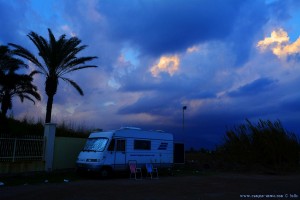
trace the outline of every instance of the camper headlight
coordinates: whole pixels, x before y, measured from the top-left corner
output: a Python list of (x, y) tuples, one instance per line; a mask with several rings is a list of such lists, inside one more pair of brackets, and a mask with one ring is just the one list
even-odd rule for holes
[(101, 159), (86, 159), (86, 162), (100, 162)]

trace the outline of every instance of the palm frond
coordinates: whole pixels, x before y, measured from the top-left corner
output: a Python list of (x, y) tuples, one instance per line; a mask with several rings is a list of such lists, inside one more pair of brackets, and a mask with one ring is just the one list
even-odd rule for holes
[(68, 78), (62, 77), (61, 77), (63, 80), (69, 83), (77, 90), (79, 94), (83, 96), (84, 94), (82, 90), (79, 85), (72, 80)]
[(14, 71), (23, 67), (26, 68), (28, 68), (28, 65), (23, 62), (23, 60), (19, 59), (14, 57), (14, 55), (13, 51), (9, 49), (9, 47), (4, 45), (0, 45), (0, 70), (3, 71)]
[(47, 74), (47, 72), (43, 66), (33, 54), (28, 50), (19, 45), (13, 44), (14, 43), (10, 43), (8, 44), (16, 49), (13, 49), (12, 51), (14, 54), (24, 58), (30, 61), (34, 64), (41, 70), (42, 70), (44, 74)]
[(84, 64), (85, 62), (90, 61), (97, 58), (96, 56), (92, 56), (88, 57), (85, 57), (75, 58), (69, 62), (65, 64), (68, 66), (72, 67), (80, 64)]
[(44, 73), (38, 70), (35, 70), (33, 71), (28, 75), (32, 77), (36, 74), (44, 74)]
[(62, 75), (75, 71), (82, 69), (89, 68), (95, 68), (99, 66), (91, 65), (85, 65), (87, 66), (83, 66), (72, 68), (66, 69), (65, 71), (61, 72), (60, 76), (61, 75)]
[[(43, 60), (47, 67), (49, 63), (49, 51), (50, 51), (48, 43), (45, 38), (44, 38), (36, 33), (32, 31), (27, 35), (32, 42), (34, 43), (37, 48), (39, 52), (39, 55)], [(46, 68), (44, 67), (43, 67), (46, 72), (47, 72)], [(48, 73), (44, 73), (46, 74)]]

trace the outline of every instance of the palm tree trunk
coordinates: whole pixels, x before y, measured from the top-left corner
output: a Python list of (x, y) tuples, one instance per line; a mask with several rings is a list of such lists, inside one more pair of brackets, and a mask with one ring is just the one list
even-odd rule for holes
[(9, 133), (9, 131), (8, 122), (5, 114), (0, 111), (0, 125), (1, 123), (0, 130), (0, 134), (4, 133), (5, 134)]
[(8, 109), (5, 107), (3, 102), (2, 101), (1, 108), (1, 114), (4, 116), (6, 116), (7, 112)]
[(49, 95), (48, 98), (47, 102), (46, 115), (45, 123), (50, 123), (51, 121), (51, 115), (52, 111), (53, 99), (54, 95)]
[(5, 107), (2, 111), (3, 114), (6, 118), (6, 116), (8, 109), (6, 108)]
[(1, 105), (1, 111), (4, 117), (6, 117), (7, 112), (10, 106), (11, 99), (6, 95), (4, 95), (3, 98)]

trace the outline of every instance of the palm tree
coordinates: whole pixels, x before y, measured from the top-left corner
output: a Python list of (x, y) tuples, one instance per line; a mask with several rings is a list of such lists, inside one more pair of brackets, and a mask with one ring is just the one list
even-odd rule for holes
[(0, 45), (0, 73), (4, 73), (4, 71), (15, 70), (20, 69), (18, 68), (23, 67), (27, 68), (27, 65), (21, 60), (13, 57), (13, 53), (11, 51), (8, 46), (2, 45)]
[(3, 116), (6, 116), (7, 111), (12, 108), (12, 99), (14, 96), (18, 96), (22, 102), (26, 99), (27, 99), (35, 103), (34, 98), (37, 100), (41, 100), (41, 98), (38, 92), (37, 91), (37, 87), (31, 83), (33, 80), (32, 75), (23, 75), (17, 74), (13, 72), (11, 72), (2, 77), (1, 82), (2, 87), (0, 91), (1, 101), (1, 111)]
[[(37, 91), (37, 87), (32, 84), (33, 79), (31, 74), (29, 75), (20, 74), (16, 74), (16, 71), (22, 68), (22, 67), (27, 68), (27, 65), (21, 60), (17, 59), (13, 57), (13, 53), (9, 50), (8, 46), (0, 46), (0, 101), (1, 105), (0, 120), (2, 126), (7, 126), (6, 121), (6, 116), (8, 109), (12, 109), (12, 97), (18, 96), (22, 103), (26, 99), (30, 100), (35, 103), (34, 99), (38, 100), (42, 99)], [(6, 127), (4, 128), (2, 127), (2, 129), (6, 130)]]
[(83, 96), (83, 92), (79, 85), (72, 80), (65, 77), (66, 74), (82, 69), (87, 68), (98, 67), (93, 65), (84, 65), (86, 61), (90, 61), (98, 57), (76, 57), (76, 55), (87, 47), (86, 45), (80, 45), (81, 40), (76, 37), (71, 37), (70, 39), (66, 39), (66, 35), (64, 33), (57, 41), (50, 29), (48, 29), (49, 37), (49, 42), (46, 39), (34, 32), (31, 32), (27, 35), (37, 48), (39, 52), (39, 56), (43, 59), (43, 64), (28, 50), (20, 46), (15, 44), (9, 43), (9, 45), (15, 48), (14, 51), (15, 54), (29, 60), (36, 65), (38, 69), (33, 72), (33, 75), (37, 73), (42, 74), (46, 77), (45, 84), (45, 91), (48, 97), (47, 104), (46, 113), (46, 117), (45, 122), (47, 123), (51, 122), (51, 116), (53, 100), (55, 93), (56, 95), (58, 84), (60, 79), (69, 83)]

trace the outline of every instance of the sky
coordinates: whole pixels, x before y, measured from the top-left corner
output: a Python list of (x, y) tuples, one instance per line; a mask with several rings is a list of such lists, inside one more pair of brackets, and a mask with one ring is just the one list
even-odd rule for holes
[[(287, 130), (300, 135), (300, 37), (300, 2), (296, 0), (223, 0), (93, 0), (0, 0), (0, 44), (14, 43), (24, 46), (37, 55), (37, 50), (27, 36), (28, 32), (33, 31), (48, 39), (47, 28), (51, 29), (56, 38), (66, 33), (67, 38), (77, 36), (87, 47), (79, 56), (98, 56), (91, 63), (99, 68), (86, 69), (72, 73), (68, 77), (76, 81), (86, 94), (81, 97), (74, 88), (60, 80), (58, 91), (54, 99), (52, 118), (53, 123), (67, 123), (106, 130), (117, 129), (123, 126), (130, 126), (173, 133), (176, 141), (185, 143), (188, 148), (212, 148), (222, 143), (226, 130), (243, 123), (248, 119), (255, 124), (259, 119), (275, 121), (279, 119)], [(11, 114), (16, 118), (45, 119), (47, 97), (44, 91), (44, 76), (35, 75), (35, 81), (43, 100), (34, 104), (28, 100), (21, 104), (19, 99), (14, 99)], [(27, 74), (36, 68), (29, 62)], [(184, 111), (183, 106), (188, 106)]]

